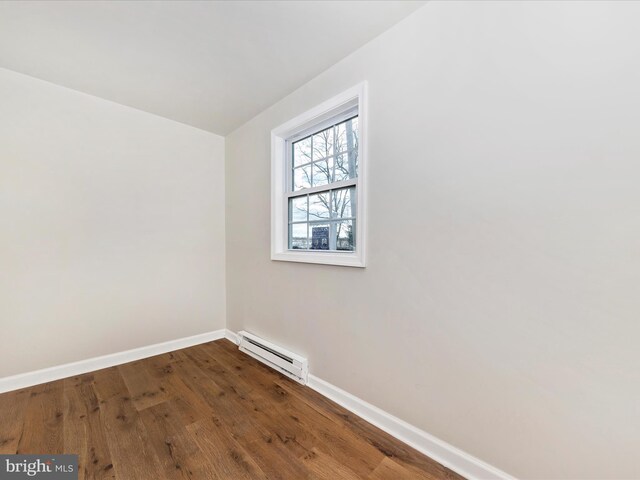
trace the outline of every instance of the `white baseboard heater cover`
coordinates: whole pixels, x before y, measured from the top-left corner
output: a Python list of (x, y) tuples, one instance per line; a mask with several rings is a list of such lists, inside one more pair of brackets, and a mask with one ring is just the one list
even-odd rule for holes
[(308, 360), (283, 348), (245, 331), (241, 331), (237, 333), (239, 349), (243, 352), (251, 356), (291, 378), (304, 385), (307, 385), (308, 369)]

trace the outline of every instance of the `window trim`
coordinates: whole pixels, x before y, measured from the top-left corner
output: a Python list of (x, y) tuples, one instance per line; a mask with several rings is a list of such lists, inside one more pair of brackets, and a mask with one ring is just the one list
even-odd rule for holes
[[(366, 234), (367, 216), (366, 191), (368, 127), (367, 116), (367, 83), (363, 82), (305, 112), (271, 131), (271, 260), (358, 267), (366, 267)], [(293, 142), (327, 126), (339, 116), (352, 112), (357, 106), (358, 124), (360, 135), (358, 146), (358, 175), (356, 179), (349, 179), (339, 183), (357, 184), (356, 193), (358, 208), (355, 232), (356, 247), (354, 252), (327, 251), (317, 250), (308, 251), (292, 250), (288, 249), (288, 198), (295, 196), (295, 192), (291, 192), (288, 183), (290, 179), (290, 155), (286, 148), (287, 142)], [(316, 187), (319, 191), (327, 190), (326, 185)]]

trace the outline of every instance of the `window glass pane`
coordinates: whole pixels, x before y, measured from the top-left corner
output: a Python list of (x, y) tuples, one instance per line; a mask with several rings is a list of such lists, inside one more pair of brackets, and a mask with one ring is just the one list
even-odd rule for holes
[(353, 187), (331, 191), (332, 199), (332, 218), (356, 217), (355, 206), (355, 188)]
[(331, 127), (313, 136), (313, 159), (314, 161), (331, 156), (333, 153), (333, 133), (334, 129)]
[(336, 153), (344, 152), (358, 148), (358, 118), (356, 117), (346, 121), (337, 125), (336, 130), (335, 149)]
[(335, 182), (357, 177), (357, 168), (358, 162), (357, 149), (346, 153), (335, 156)]
[(352, 178), (357, 177), (358, 165), (358, 150), (350, 150), (347, 155), (347, 162), (350, 174)]
[(311, 162), (311, 137), (308, 137), (293, 144), (293, 165), (294, 167)]
[(329, 192), (324, 192), (317, 194), (313, 195), (309, 195), (309, 221), (328, 219), (330, 218), (329, 209)]
[(355, 221), (349, 220), (350, 221), (335, 222), (336, 250), (349, 251), (353, 251), (355, 248)]
[(299, 197), (291, 198), (289, 201), (289, 221), (292, 222), (303, 221), (307, 222), (307, 195)]
[(289, 249), (308, 249), (308, 242), (307, 231), (308, 223), (304, 223), (300, 224), (290, 224), (289, 245)]
[(329, 224), (310, 224), (310, 232), (311, 240), (310, 248), (314, 250), (329, 250), (329, 246), (330, 228)]
[(311, 185), (311, 165), (307, 165), (307, 166), (295, 168), (293, 171), (293, 190), (296, 191), (305, 188), (309, 188)]
[(352, 130), (353, 140), (353, 148), (357, 149), (358, 148), (359, 138), (359, 121), (358, 117), (354, 117), (356, 118), (351, 119)]
[(333, 166), (334, 160), (332, 156), (330, 158), (313, 163), (313, 177), (312, 182), (314, 187), (316, 186), (325, 185), (332, 182), (333, 174)]
[(349, 170), (348, 159), (346, 154), (340, 154), (335, 157), (335, 181), (341, 181), (349, 179)]

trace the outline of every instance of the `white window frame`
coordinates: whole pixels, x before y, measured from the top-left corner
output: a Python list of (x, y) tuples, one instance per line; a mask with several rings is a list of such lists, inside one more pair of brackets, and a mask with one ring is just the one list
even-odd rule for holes
[[(367, 171), (367, 83), (363, 82), (351, 88), (272, 130), (271, 137), (271, 260), (357, 267), (366, 267), (366, 247), (367, 237), (366, 233), (367, 215), (366, 179)], [(286, 143), (319, 130), (331, 120), (357, 107), (359, 134), (358, 151), (358, 171), (357, 178), (334, 184), (337, 188), (343, 183), (356, 186), (357, 206), (355, 236), (356, 240), (355, 251), (351, 252), (315, 250), (289, 250), (288, 200), (291, 195), (290, 168), (290, 156)], [(328, 190), (325, 186), (315, 188), (319, 190)]]

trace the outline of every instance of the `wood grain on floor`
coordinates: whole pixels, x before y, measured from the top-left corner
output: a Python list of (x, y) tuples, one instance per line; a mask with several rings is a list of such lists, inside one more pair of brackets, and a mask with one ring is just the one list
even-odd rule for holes
[(458, 475), (392, 437), (312, 390), (296, 383), (238, 351), (236, 346), (227, 340), (221, 340), (110, 368), (0, 395), (0, 454), (31, 454), (74, 453), (79, 455), (79, 479), (159, 480), (160, 479), (230, 480), (243, 479), (319, 479), (415, 480), (462, 479)]

